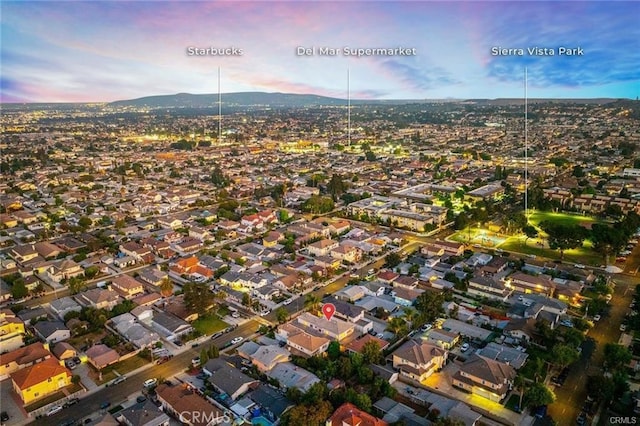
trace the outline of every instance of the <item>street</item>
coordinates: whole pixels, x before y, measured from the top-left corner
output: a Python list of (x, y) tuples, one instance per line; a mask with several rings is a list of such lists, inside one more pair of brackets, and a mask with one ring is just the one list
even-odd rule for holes
[(621, 334), (619, 327), (632, 299), (637, 279), (631, 276), (619, 274), (614, 276), (614, 280), (617, 284), (610, 305), (609, 311), (588, 333), (587, 338), (592, 339), (596, 347), (590, 359), (586, 357), (591, 350), (589, 341), (585, 342), (583, 352), (584, 356), (571, 367), (569, 375), (563, 386), (555, 388), (556, 402), (550, 405), (548, 411), (549, 415), (561, 425), (574, 425), (587, 396), (587, 381), (588, 375), (595, 375), (602, 371), (602, 367), (604, 360), (604, 347), (606, 343), (617, 343)]

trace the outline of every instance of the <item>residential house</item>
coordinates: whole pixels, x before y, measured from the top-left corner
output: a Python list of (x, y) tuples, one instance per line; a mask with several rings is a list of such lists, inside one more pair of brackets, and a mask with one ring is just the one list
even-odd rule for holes
[(282, 348), (278, 345), (264, 345), (266, 346), (261, 346), (249, 356), (251, 361), (262, 373), (269, 371), (279, 363), (289, 361), (291, 355), (289, 351), (284, 348)]
[(116, 291), (97, 288), (83, 292), (76, 296), (76, 300), (80, 303), (86, 306), (90, 306), (96, 309), (103, 309), (110, 310), (122, 300)]
[(10, 248), (8, 252), (11, 257), (18, 263), (23, 265), (28, 262), (34, 260), (40, 256), (34, 245), (18, 245)]
[(317, 256), (326, 256), (330, 254), (333, 250), (337, 249), (339, 245), (338, 241), (333, 240), (329, 239), (323, 239), (313, 243), (307, 246), (307, 250), (310, 255)]
[(55, 358), (50, 358), (14, 372), (10, 375), (13, 389), (26, 406), (35, 401), (46, 397), (71, 384), (72, 373), (65, 367), (60, 365)]
[[(186, 384), (180, 384), (173, 387), (163, 383), (156, 387), (155, 391), (157, 398), (164, 412), (174, 416), (183, 424), (190, 426), (208, 426), (212, 424), (217, 424), (216, 419), (223, 419), (224, 413), (216, 406), (212, 404), (198, 394)], [(199, 415), (194, 415), (191, 413), (198, 413)]]
[(188, 309), (184, 300), (184, 294), (182, 294), (169, 299), (164, 301), (163, 306), (163, 311), (171, 314), (189, 323), (197, 320), (199, 316), (198, 313), (190, 309)]
[(10, 352), (0, 355), (0, 380), (8, 378), (11, 373), (23, 369), (52, 357), (51, 353), (48, 349), (48, 344), (44, 344), (40, 342), (37, 342), (30, 345), (16, 349)]
[(114, 350), (103, 344), (96, 344), (87, 350), (85, 353), (87, 357), (87, 361), (97, 369), (99, 370), (111, 364), (118, 362), (120, 357), (118, 353)]
[(459, 370), (452, 377), (452, 385), (495, 402), (499, 402), (504, 399), (511, 388), (514, 379), (516, 375), (516, 371), (512, 366), (477, 354), (473, 354), (461, 365)]
[(236, 401), (240, 396), (245, 394), (251, 389), (257, 387), (259, 381), (246, 375), (239, 370), (232, 366), (222, 359), (216, 358), (208, 361), (203, 368), (203, 372), (209, 376), (208, 381), (219, 393), (223, 393), (229, 396), (232, 400)]
[(48, 343), (54, 343), (62, 341), (71, 338), (71, 333), (64, 323), (60, 321), (39, 321), (34, 325), (34, 329), (37, 335), (42, 339)]
[(433, 329), (428, 332), (427, 337), (428, 342), (434, 343), (438, 346), (444, 349), (448, 350), (452, 348), (458, 342), (460, 338), (460, 334), (456, 332), (453, 332), (441, 329)]
[(121, 411), (117, 414), (117, 418), (120, 423), (129, 426), (169, 426), (170, 422), (168, 415), (163, 412), (150, 400), (147, 400), (143, 402), (135, 404)]
[(388, 346), (390, 344), (386, 341), (377, 337), (367, 333), (360, 338), (356, 340), (351, 341), (346, 347), (346, 351), (350, 353), (358, 353), (362, 354), (362, 351), (365, 345), (370, 342), (375, 342), (378, 346), (381, 351), (385, 350)]
[(393, 366), (400, 371), (400, 375), (405, 376), (416, 381), (421, 382), (437, 371), (443, 368), (447, 359), (447, 351), (437, 346), (427, 343), (420, 343), (410, 339), (409, 341), (393, 352)]
[(355, 325), (335, 317), (329, 321), (324, 317), (318, 317), (308, 312), (304, 312), (296, 318), (297, 323), (312, 330), (320, 335), (328, 336), (333, 340), (340, 342), (348, 338), (354, 333)]
[(468, 288), (468, 292), (471, 294), (477, 295), (491, 299), (501, 300), (505, 301), (509, 297), (512, 292), (512, 290), (506, 286), (504, 281), (495, 279), (491, 276), (477, 275), (469, 279)]
[(280, 389), (296, 388), (305, 393), (313, 384), (321, 382), (317, 376), (310, 372), (289, 362), (282, 362), (277, 364), (265, 374), (270, 378), (278, 381)]
[(309, 357), (324, 353), (327, 349), (331, 340), (323, 336), (312, 334), (293, 322), (285, 324), (278, 327), (276, 335), (277, 340), (285, 342), (288, 350), (295, 354)]
[(62, 297), (62, 298), (50, 301), (50, 307), (53, 312), (57, 315), (59, 319), (64, 320), (65, 315), (70, 312), (80, 312), (82, 308), (73, 298), (69, 297)]
[(549, 276), (542, 274), (536, 276), (517, 271), (506, 278), (506, 285), (514, 290), (527, 294), (534, 293), (545, 294), (551, 296), (556, 286)]
[(24, 321), (18, 317), (9, 309), (2, 309), (0, 312), (0, 353), (10, 352), (20, 347), (24, 344), (25, 326)]
[(143, 348), (151, 346), (160, 340), (160, 337), (155, 333), (149, 330), (136, 322), (136, 318), (130, 313), (126, 313), (110, 319), (114, 329), (128, 341), (138, 348)]
[(39, 242), (34, 245), (35, 250), (39, 253), (39, 255), (46, 259), (54, 259), (62, 253), (62, 249), (54, 244), (49, 242), (43, 241), (44, 242)]
[(139, 279), (144, 282), (156, 287), (160, 286), (164, 280), (168, 278), (168, 274), (161, 270), (156, 267), (150, 267), (146, 268), (139, 272)]
[(260, 384), (257, 388), (248, 394), (248, 396), (260, 409), (260, 414), (272, 422), (277, 422), (284, 413), (295, 405), (295, 404), (288, 399), (286, 397), (283, 393), (265, 384)]
[(73, 358), (77, 356), (77, 352), (75, 348), (70, 344), (66, 342), (58, 342), (53, 348), (52, 352), (58, 359), (63, 361), (69, 359)]
[(122, 297), (128, 300), (132, 299), (137, 296), (144, 293), (144, 287), (142, 283), (129, 275), (123, 274), (113, 278), (111, 287)]
[(329, 419), (328, 418), (325, 424), (327, 426), (388, 426), (388, 423), (366, 412), (359, 409), (353, 404), (346, 402), (336, 409)]
[(67, 280), (71, 278), (80, 276), (84, 276), (84, 271), (80, 265), (70, 259), (65, 259), (59, 263), (50, 265), (46, 272), (49, 278), (56, 282), (60, 282), (63, 280)]
[(152, 324), (159, 332), (163, 336), (172, 341), (176, 340), (181, 336), (190, 332), (194, 329), (189, 323), (171, 314), (168, 313), (162, 312), (154, 312)]

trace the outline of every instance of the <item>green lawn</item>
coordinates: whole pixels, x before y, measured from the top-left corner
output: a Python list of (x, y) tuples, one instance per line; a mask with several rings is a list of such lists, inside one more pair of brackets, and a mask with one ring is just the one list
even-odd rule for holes
[(123, 375), (134, 370), (143, 366), (149, 363), (150, 361), (137, 355), (122, 361), (110, 365), (102, 369), (102, 380), (97, 380), (97, 373), (95, 373), (94, 381), (99, 384), (102, 384), (114, 379), (119, 375)]
[[(545, 246), (543, 247), (537, 245), (535, 239), (529, 239), (525, 247), (524, 242), (525, 238), (515, 236), (507, 239), (504, 243), (499, 246), (500, 249), (511, 252), (537, 256), (552, 259), (560, 259), (560, 252), (557, 250), (553, 250)], [(591, 245), (590, 241), (585, 241), (582, 247), (577, 249), (565, 250), (564, 255), (564, 260), (577, 263), (596, 266), (604, 263), (603, 257), (591, 249)]]
[(192, 324), (194, 328), (203, 335), (209, 335), (224, 329), (230, 325), (228, 324), (215, 315), (211, 314), (199, 318)]
[(598, 223), (602, 223), (604, 221), (593, 217), (576, 214), (560, 212), (533, 211), (529, 216), (529, 222), (537, 228), (542, 221), (548, 221), (565, 225), (574, 225)]

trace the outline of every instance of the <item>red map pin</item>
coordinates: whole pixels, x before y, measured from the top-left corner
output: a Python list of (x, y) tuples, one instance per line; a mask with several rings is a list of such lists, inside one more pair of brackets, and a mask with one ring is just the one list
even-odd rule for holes
[(331, 303), (327, 303), (323, 305), (322, 310), (322, 311), (324, 315), (327, 320), (331, 320), (336, 310), (335, 305)]

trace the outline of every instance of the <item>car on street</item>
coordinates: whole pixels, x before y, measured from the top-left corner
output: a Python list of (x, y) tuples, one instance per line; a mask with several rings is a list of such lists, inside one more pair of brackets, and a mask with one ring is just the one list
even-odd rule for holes
[(191, 361), (193, 367), (196, 367), (200, 365), (201, 361), (200, 357), (196, 357), (192, 359), (192, 363)]
[(236, 311), (231, 314), (232, 318), (238, 318), (240, 317), (240, 313)]
[(290, 305), (288, 304), (292, 303), (292, 299), (287, 299), (282, 303), (285, 305)]
[(598, 314), (594, 316), (593, 319), (594, 322), (597, 322), (601, 319), (601, 315)]
[(46, 412), (46, 416), (51, 416), (63, 410), (63, 408), (61, 405), (57, 405), (51, 408)]
[(155, 378), (151, 378), (144, 381), (143, 385), (145, 388), (149, 388), (154, 387), (157, 383), (157, 379)]
[(0, 421), (5, 422), (10, 418), (7, 412), (6, 411), (2, 411), (0, 414)]
[(100, 409), (106, 409), (111, 406), (111, 403), (108, 401), (104, 401), (102, 404), (101, 402)]
[(619, 328), (620, 331), (622, 332), (626, 331), (626, 326), (625, 324), (621, 324)]
[(139, 403), (145, 402), (147, 400), (146, 396), (142, 395), (140, 395), (136, 398), (136, 402)]
[(68, 400), (63, 404), (64, 409), (70, 406), (74, 405), (80, 402), (80, 399), (78, 398), (72, 398)]
[(114, 381), (110, 384), (115, 385), (124, 382), (126, 380), (126, 376), (122, 375), (113, 380)]
[(243, 337), (241, 336), (237, 336), (239, 337), (236, 337), (231, 340), (231, 344), (234, 345), (240, 343), (243, 339)]

